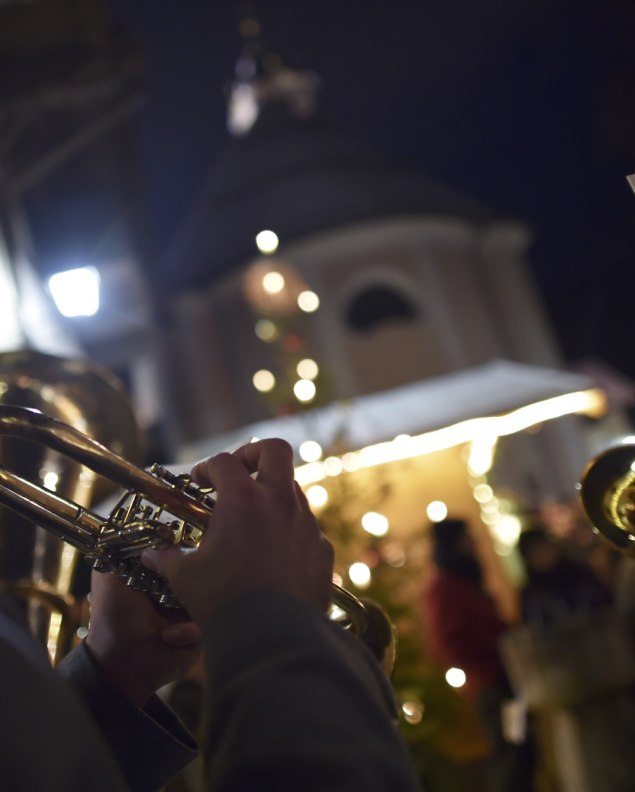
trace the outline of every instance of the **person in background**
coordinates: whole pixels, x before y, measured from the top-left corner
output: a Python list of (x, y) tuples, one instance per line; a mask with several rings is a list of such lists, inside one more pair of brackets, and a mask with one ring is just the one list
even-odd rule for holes
[(351, 790), (409, 792), (420, 788), (410, 757), (398, 732), (395, 706), (389, 682), (367, 647), (325, 617), (331, 590), (333, 553), (294, 478), (292, 448), (282, 440), (266, 440), (246, 445), (232, 454), (223, 453), (196, 465), (191, 474), (198, 484), (215, 486), (217, 505), (199, 548), (187, 552), (174, 547), (145, 551), (143, 563), (166, 578), (185, 609), (178, 617), (168, 616), (141, 593), (129, 590), (114, 578), (94, 573), (91, 620), (87, 641), (66, 659), (57, 674), (47, 664), (45, 655), (13, 617), (3, 612), (0, 621), (0, 659), (3, 708), (0, 712), (0, 764), (3, 787), (18, 792), (46, 789), (82, 792), (159, 789), (170, 776), (194, 758), (197, 746), (153, 693), (160, 686), (189, 670), (201, 645), (205, 675), (205, 730), (199, 737), (205, 761), (203, 788), (220, 792), (261, 789), (319, 791)]
[(549, 623), (577, 611), (609, 606), (612, 602), (612, 593), (594, 574), (590, 568), (581, 564), (568, 555), (563, 545), (551, 537), (540, 523), (536, 523), (522, 532), (519, 538), (518, 547), (523, 563), (527, 579), (522, 591), (522, 614), (524, 623)]
[(508, 627), (498, 615), (494, 602), (483, 587), (482, 572), (468, 525), (464, 519), (448, 518), (432, 525), (431, 532), (435, 570), (424, 586), (422, 594), (422, 617), (427, 645), (433, 658), (446, 668), (455, 667), (464, 670), (467, 679), (460, 691), (472, 701), (490, 746), (489, 765), (489, 788), (494, 792), (530, 792), (533, 788), (534, 754), (530, 736), (521, 745), (507, 742), (502, 731), (502, 706), (514, 697), (498, 652), (498, 642)]

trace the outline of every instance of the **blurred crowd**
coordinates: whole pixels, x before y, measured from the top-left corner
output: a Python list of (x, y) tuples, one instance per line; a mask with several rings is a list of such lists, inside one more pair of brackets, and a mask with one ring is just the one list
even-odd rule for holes
[(493, 791), (538, 792), (620, 792), (633, 789), (632, 747), (635, 743), (635, 560), (618, 555), (600, 540), (569, 509), (554, 507), (526, 517), (517, 548), (523, 571), (523, 583), (518, 592), (518, 620), (512, 623), (504, 617), (489, 586), (473, 531), (466, 520), (449, 518), (430, 526), (435, 571), (425, 581), (422, 594), (422, 622), (427, 650), (443, 668), (460, 668), (466, 675), (461, 692), (473, 705), (489, 745), (484, 789)]

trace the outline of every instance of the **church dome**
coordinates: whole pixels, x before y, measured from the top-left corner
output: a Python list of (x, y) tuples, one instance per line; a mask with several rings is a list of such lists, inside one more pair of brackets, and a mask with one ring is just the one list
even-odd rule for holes
[[(273, 229), (284, 245), (316, 234), (364, 222), (395, 217), (430, 215), (457, 217), (481, 224), (493, 219), (491, 210), (453, 190), (404, 167), (359, 144), (337, 136), (328, 127), (311, 96), (316, 81), (313, 76), (278, 66), (266, 76), (266, 88), (259, 92), (253, 122), (227, 141), (198, 199), (187, 216), (162, 263), (163, 280), (174, 288), (202, 287), (249, 261), (255, 254), (254, 238), (261, 229)], [(253, 78), (239, 82), (239, 87), (263, 87), (262, 69), (253, 68)]]

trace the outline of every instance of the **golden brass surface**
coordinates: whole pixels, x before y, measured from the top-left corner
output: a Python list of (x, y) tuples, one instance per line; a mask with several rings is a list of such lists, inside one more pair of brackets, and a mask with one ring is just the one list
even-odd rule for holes
[(590, 460), (580, 480), (579, 489), (582, 504), (596, 532), (615, 549), (624, 555), (635, 556), (635, 444), (625, 444), (608, 449)]
[[(133, 459), (140, 459), (142, 443), (132, 407), (124, 388), (117, 378), (104, 368), (83, 359), (65, 359), (29, 350), (0, 354), (0, 409), (15, 407), (39, 411), (69, 425)], [(0, 581), (6, 591), (26, 604), (27, 618), (36, 637), (47, 644), (54, 660), (66, 652), (78, 622), (80, 607), (72, 593), (76, 572), (77, 552), (40, 527), (32, 513), (19, 514), (0, 507)], [(84, 508), (100, 500), (112, 491), (112, 483), (53, 449), (39, 445), (16, 432), (0, 433), (0, 459), (5, 467), (0, 473), (1, 482), (9, 473), (55, 489), (49, 493), (50, 500), (66, 496)]]
[[(21, 518), (54, 536), (59, 549), (59, 538), (82, 553), (92, 566), (101, 571), (114, 572), (130, 586), (146, 592), (159, 603), (169, 607), (180, 605), (164, 580), (140, 563), (142, 549), (168, 543), (196, 548), (208, 526), (215, 505), (211, 490), (196, 487), (186, 475), (176, 475), (156, 464), (147, 472), (113, 449), (128, 450), (131, 446), (105, 432), (110, 448), (84, 432), (91, 424), (75, 405), (65, 413), (76, 418), (74, 426), (31, 406), (17, 406), (5, 403), (0, 406), (0, 440), (20, 442), (44, 450), (44, 458), (36, 466), (40, 474), (40, 484), (14, 472), (0, 445), (0, 502)], [(376, 633), (392, 635), (392, 644), (375, 653), (388, 671), (392, 666), (395, 652), (394, 629), (381, 609), (368, 610), (353, 594), (333, 584), (331, 618), (364, 640), (365, 634), (375, 636), (367, 642), (372, 651), (378, 643)], [(89, 510), (81, 484), (90, 481), (92, 494), (97, 490), (102, 497), (109, 486), (126, 490), (109, 514), (101, 515)], [(32, 589), (19, 577), (14, 576), (14, 589), (22, 587), (34, 601), (46, 601), (48, 590), (59, 590), (59, 563), (55, 581), (45, 577), (40, 570), (31, 574)], [(43, 484), (53, 468), (58, 469), (63, 463), (80, 472), (75, 478), (75, 489), (82, 497), (53, 491)], [(65, 405), (70, 400), (47, 385), (47, 397), (39, 402), (44, 406), (58, 402)], [(107, 410), (104, 399), (94, 403), (96, 416)], [(33, 377), (21, 374), (23, 381), (29, 380), (29, 394), (33, 391)], [(69, 590), (60, 590), (61, 604)], [(102, 424), (112, 426), (111, 418), (105, 417)], [(126, 415), (121, 415), (121, 423), (130, 424)], [(55, 467), (48, 458), (55, 453)], [(104, 479), (98, 488), (98, 477)]]

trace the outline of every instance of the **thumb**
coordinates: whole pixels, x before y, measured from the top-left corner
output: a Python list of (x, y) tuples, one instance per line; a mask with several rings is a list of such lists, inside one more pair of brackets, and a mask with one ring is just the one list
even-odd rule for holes
[(178, 567), (182, 561), (183, 557), (183, 551), (178, 547), (171, 545), (166, 545), (161, 547), (144, 550), (141, 555), (141, 562), (149, 569), (157, 573), (169, 582)]

